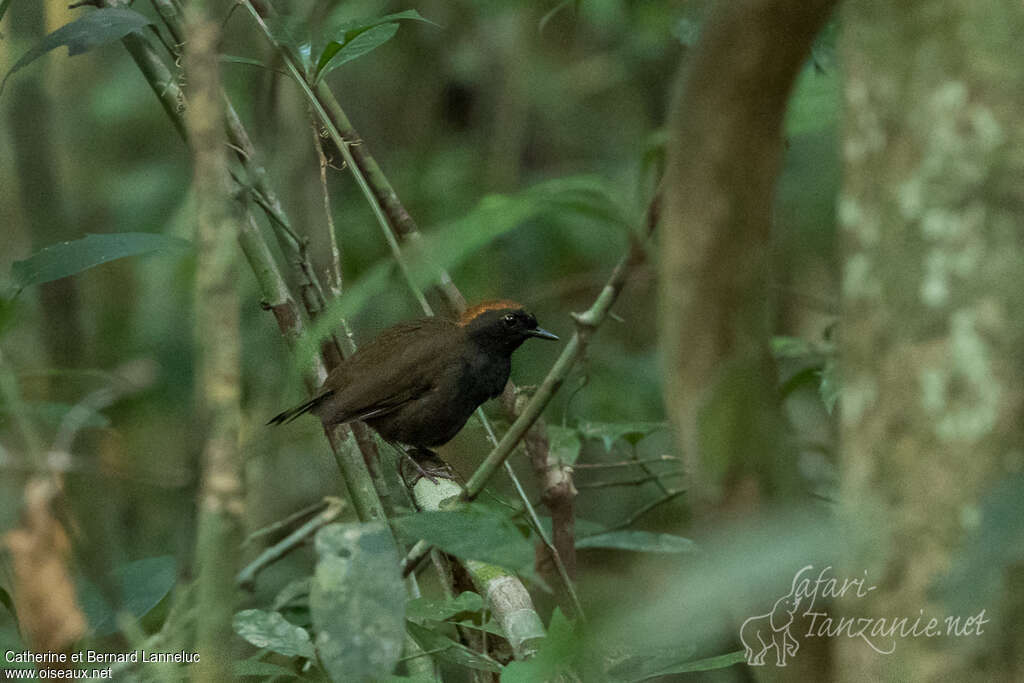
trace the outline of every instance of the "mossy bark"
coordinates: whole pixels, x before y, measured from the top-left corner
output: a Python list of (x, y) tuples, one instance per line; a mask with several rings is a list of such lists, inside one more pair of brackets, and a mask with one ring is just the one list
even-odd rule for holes
[[(880, 655), (856, 638), (837, 641), (842, 680), (1020, 680), (1024, 674), (1024, 638), (1008, 621), (1022, 603), (1012, 593), (982, 592), (978, 584), (954, 607), (938, 590), (947, 574), (966, 560), (964, 543), (997, 523), (985, 515), (995, 484), (1021, 469), (1024, 456), (1021, 421), (1024, 392), (1024, 174), (1024, 56), (1019, 39), (1024, 33), (1024, 6), (993, 0), (929, 0), (896, 3), (879, 0), (850, 0), (843, 16), (842, 62), (844, 71), (845, 125), (842, 144), (845, 173), (838, 214), (843, 236), (842, 398), (842, 487), (845, 511), (857, 543), (847, 573), (866, 577), (878, 589), (844, 604), (848, 615), (868, 617), (969, 616), (985, 608), (991, 623), (976, 637), (910, 637), (897, 639), (893, 655)], [(984, 548), (998, 558), (1003, 550), (995, 545)], [(987, 567), (1005, 579), (1003, 567)]]

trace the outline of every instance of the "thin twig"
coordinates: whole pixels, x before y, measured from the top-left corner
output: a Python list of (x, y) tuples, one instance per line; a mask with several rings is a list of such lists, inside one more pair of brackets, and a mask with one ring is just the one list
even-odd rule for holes
[(621, 486), (634, 486), (659, 481), (662, 477), (673, 476), (681, 476), (684, 474), (681, 472), (672, 472), (664, 474), (651, 474), (631, 479), (612, 481), (594, 482), (578, 484), (576, 488), (583, 489), (597, 489)]
[[(279, 43), (261, 15), (249, 0), (241, 0), (267, 38), (283, 57), (286, 67), (323, 124), (332, 140), (342, 155), (362, 193), (366, 198), (374, 215), (384, 232), (392, 252), (399, 251), (397, 241), (390, 228), (388, 221), (378, 201), (352, 156), (349, 142), (342, 136), (305, 78), (299, 66), (297, 58), (283, 45)], [(397, 261), (403, 276), (409, 284), (421, 307), (428, 316), (433, 314), (431, 307), (417, 286), (408, 265), (403, 259)]]
[[(533, 506), (528, 504), (526, 510), (533, 528), (538, 531), (545, 545), (548, 549), (571, 602), (575, 615), (580, 621), (585, 622), (586, 618), (572, 579), (565, 565), (562, 557), (546, 534)], [(507, 471), (512, 477), (518, 493), (522, 500), (529, 501), (526, 492), (512, 472), (511, 465), (506, 461), (504, 465)]]
[[(294, 55), (284, 46), (277, 42), (260, 13), (249, 0), (241, 0), (267, 37), (282, 56), (290, 72), (323, 124), (330, 137), (342, 155), (360, 189), (366, 198), (383, 232), (393, 256), (411, 291), (426, 315), (434, 315), (433, 310), (412, 275), (408, 264), (401, 251), (396, 234), (403, 234), (408, 238), (418, 238), (414, 224), (410, 227), (406, 224), (404, 234), (399, 225), (403, 220), (411, 224), (411, 219), (400, 205), (396, 208), (400, 210), (401, 216), (396, 219), (385, 214), (385, 206), (389, 201), (393, 209), (397, 201), (397, 197), (389, 185), (382, 191), (381, 187), (372, 188), (362, 169), (366, 163), (365, 155), (363, 166), (357, 165), (351, 149), (356, 143), (342, 134), (334, 119), (345, 116), (324, 84), (318, 85), (315, 92), (304, 78)], [(464, 299), (455, 287), (447, 273), (441, 270), (442, 288), (456, 307), (464, 307)], [(563, 577), (568, 581), (568, 575), (555, 548), (541, 526), (535, 529), (553, 555)], [(498, 441), (486, 416), (478, 408), (477, 416), (495, 447)], [(514, 473), (507, 468), (518, 490), (523, 490)], [(378, 182), (384, 176), (376, 168)], [(526, 506), (531, 507), (527, 497), (522, 499)], [(531, 510), (532, 518), (536, 519), (536, 510)], [(328, 109), (335, 114), (334, 118), (328, 113)]]
[(257, 576), (262, 570), (274, 563), (299, 546), (315, 534), (318, 530), (337, 519), (343, 508), (343, 503), (340, 498), (325, 498), (326, 508), (293, 532), (276, 544), (267, 548), (256, 558), (242, 569), (236, 576), (236, 584), (243, 589), (252, 590)]
[(263, 537), (277, 533), (282, 530), (293, 526), (301, 520), (318, 513), (324, 510), (330, 503), (333, 499), (329, 497), (325, 497), (324, 499), (297, 511), (285, 518), (272, 523), (257, 530), (248, 535), (242, 544), (242, 548)]
[(642, 459), (604, 463), (576, 463), (572, 465), (573, 469), (597, 469), (616, 468), (633, 467), (651, 463), (660, 463), (672, 461), (681, 461), (679, 457), (665, 454), (660, 456)]
[(339, 297), (342, 291), (343, 279), (341, 261), (341, 253), (333, 219), (326, 172), (328, 161), (322, 147), (322, 140), (319, 127), (315, 119), (311, 117), (311, 127), (313, 135), (313, 144), (318, 159), (320, 184), (322, 193), (328, 240), (331, 246), (332, 262), (332, 270), (328, 272), (328, 287), (334, 297)]
[[(497, 445), (473, 474), (465, 487), (463, 495), (465, 499), (471, 500), (478, 496), (492, 476), (505, 461), (533, 423), (538, 418), (566, 378), (576, 361), (582, 356), (590, 337), (603, 322), (622, 289), (633, 266), (643, 259), (644, 253), (639, 238), (634, 238), (626, 255), (622, 257), (592, 306), (585, 313), (573, 315), (577, 323), (577, 329), (538, 389)], [(429, 545), (417, 543), (407, 554), (402, 563), (403, 571), (410, 572), (421, 563), (429, 550)], [(650, 235), (657, 224), (661, 195), (656, 195), (648, 209), (645, 237)]]
[(670, 501), (686, 492), (684, 489), (671, 490), (659, 497), (640, 507), (624, 520), (614, 525), (601, 530), (599, 533), (605, 533), (630, 527), (635, 522), (648, 512), (661, 505)]

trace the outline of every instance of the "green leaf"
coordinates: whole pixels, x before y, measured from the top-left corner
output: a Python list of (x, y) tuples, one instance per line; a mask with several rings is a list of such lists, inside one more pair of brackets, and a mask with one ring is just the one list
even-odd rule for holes
[(550, 452), (554, 458), (564, 465), (572, 465), (577, 461), (582, 448), (582, 444), (579, 433), (576, 429), (568, 428), (555, 425), (547, 425), (547, 432)]
[(406, 605), (406, 618), (418, 622), (430, 620), (437, 621), (445, 621), (468, 612), (480, 612), (484, 607), (483, 597), (473, 592), (467, 590), (455, 598), (447, 599), (443, 601), (437, 601), (424, 597), (409, 600)]
[(840, 388), (838, 378), (838, 373), (835, 360), (830, 358), (826, 362), (821, 371), (821, 375), (820, 394), (830, 415), (834, 410), (840, 394)]
[(609, 453), (612, 449), (613, 445), (619, 438), (627, 441), (630, 445), (634, 445), (653, 432), (667, 428), (667, 423), (661, 422), (626, 422), (622, 423), (600, 422), (584, 422), (579, 425), (578, 429), (585, 438), (600, 439)]
[(79, 240), (64, 242), (46, 247), (24, 260), (14, 262), (12, 266), (12, 277), (20, 289), (30, 286), (63, 278), (116, 259), (144, 254), (165, 249), (180, 249), (190, 247), (190, 242), (179, 238), (153, 233), (110, 233), (106, 234), (91, 234)]
[[(71, 409), (86, 410), (81, 426), (85, 428), (105, 428), (110, 426), (110, 420), (105, 416), (80, 405), (74, 406), (68, 404), (49, 402), (33, 402), (22, 404), (29, 415), (36, 418), (50, 426), (59, 427)], [(10, 408), (6, 406), (0, 406), (0, 414), (11, 412)]]
[(831, 69), (823, 73), (809, 65), (802, 70), (789, 103), (785, 121), (785, 131), (787, 136), (793, 136), (834, 126), (837, 123), (841, 91), (837, 69)]
[(661, 553), (688, 553), (697, 551), (698, 547), (692, 540), (671, 534), (658, 533), (636, 530), (621, 530), (602, 533), (580, 539), (576, 543), (576, 549), (599, 548), (616, 549), (642, 552)]
[(6, 12), (10, 6), (11, 0), (0, 0), (0, 22), (3, 18), (5, 16)]
[(325, 38), (322, 49), (318, 45), (315, 51), (319, 53), (316, 69), (317, 80), (343, 64), (353, 60), (375, 49), (389, 40), (395, 35), (399, 27), (398, 22), (404, 20), (412, 20), (437, 25), (421, 16), (416, 10), (409, 10), (376, 18), (336, 23), (327, 20), (328, 28), (321, 33)]
[(514, 571), (531, 564), (534, 556), (532, 544), (519, 528), (505, 516), (477, 503), (472, 503), (457, 510), (423, 512), (393, 519), (394, 526), (401, 534), (410, 539), (422, 539), (457, 557), (482, 561), (504, 567)]
[(805, 367), (796, 372), (782, 383), (779, 390), (780, 396), (783, 400), (787, 398), (798, 389), (807, 384), (813, 384), (816, 388), (820, 386), (822, 366), (812, 366)]
[(399, 27), (398, 23), (388, 23), (366, 29), (346, 43), (330, 42), (322, 53), (317, 65), (317, 80), (346, 63), (372, 51), (390, 40), (397, 32)]
[(316, 634), (315, 643), (322, 663), (333, 680), (364, 680), (391, 674), (401, 654), (405, 627), (405, 588), (399, 568), (399, 559), (392, 535), (383, 522), (331, 524), (318, 531), (315, 542), (318, 557), (310, 597), (310, 606)]
[(110, 582), (116, 590), (119, 604), (112, 606), (97, 587), (88, 580), (80, 579), (78, 594), (80, 605), (90, 624), (94, 635), (103, 636), (117, 632), (116, 611), (123, 610), (136, 618), (141, 618), (156, 606), (174, 587), (177, 574), (177, 562), (174, 556), (159, 556), (130, 562), (115, 569), (110, 576)]
[(309, 633), (304, 628), (291, 624), (278, 612), (256, 609), (242, 610), (235, 614), (233, 620), (234, 631), (242, 638), (258, 648), (264, 648), (287, 657), (303, 657), (311, 660), (316, 656)]
[(772, 354), (777, 358), (799, 358), (807, 356), (814, 355), (814, 351), (808, 341), (798, 337), (780, 336), (776, 336), (771, 339)]
[(91, 12), (51, 33), (22, 56), (9, 70), (0, 84), (1, 95), (8, 79), (16, 72), (44, 54), (62, 45), (67, 45), (69, 56), (74, 56), (85, 52), (93, 48), (119, 39), (152, 23), (147, 17), (133, 10), (122, 8), (103, 8)]
[(286, 71), (272, 67), (257, 59), (239, 56), (222, 54), (218, 57), (222, 63), (250, 66), (277, 73), (287, 75)]
[(307, 576), (292, 580), (281, 589), (275, 597), (273, 604), (273, 609), (278, 610), (291, 605), (300, 605), (305, 602), (308, 603), (308, 597), (311, 590), (312, 578)]
[(282, 676), (294, 678), (299, 676), (296, 672), (278, 665), (253, 659), (247, 659), (232, 662), (232, 669), (235, 677), (239, 678), (246, 677), (261, 677), (274, 678)]
[(413, 622), (407, 622), (406, 627), (410, 635), (420, 646), (425, 651), (436, 651), (433, 656), (443, 661), (473, 669), (494, 672), (501, 672), (502, 668), (500, 664), (489, 657), (474, 651), (444, 635), (431, 630)]
[(501, 679), (502, 683), (534, 683), (540, 681), (582, 680), (592, 680), (596, 677), (586, 677), (578, 669), (582, 637), (572, 624), (557, 607), (551, 617), (547, 635), (541, 642), (537, 653), (528, 660), (511, 662), (506, 667)]

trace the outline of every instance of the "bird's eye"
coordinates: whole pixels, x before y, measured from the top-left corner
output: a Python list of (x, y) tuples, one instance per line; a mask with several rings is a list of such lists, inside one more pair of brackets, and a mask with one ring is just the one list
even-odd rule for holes
[(516, 317), (512, 314), (508, 314), (503, 317), (503, 321), (506, 326), (511, 327), (516, 324)]

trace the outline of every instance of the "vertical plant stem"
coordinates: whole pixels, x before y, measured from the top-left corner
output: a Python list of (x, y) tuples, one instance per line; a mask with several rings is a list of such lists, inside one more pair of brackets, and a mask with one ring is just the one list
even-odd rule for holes
[(239, 440), (239, 305), (235, 282), (234, 243), (240, 227), (228, 175), (218, 60), (219, 27), (208, 17), (204, 0), (192, 1), (187, 19), (189, 40), (186, 47), (186, 67), (192, 91), (186, 118), (193, 150), (195, 191), (197, 204), (196, 339), (199, 352), (199, 385), (201, 410), (208, 431), (201, 461), (202, 472), (197, 550), (198, 603), (204, 606), (197, 623), (197, 640), (201, 658), (193, 673), (199, 681), (223, 681), (231, 678), (232, 616), (237, 602), (234, 578), (242, 536), (243, 497)]
[(311, 117), (311, 127), (313, 138), (313, 145), (317, 156), (319, 175), (328, 240), (331, 248), (332, 262), (332, 267), (328, 274), (328, 286), (333, 296), (337, 297), (341, 295), (343, 283), (343, 278), (341, 262), (341, 252), (333, 219), (327, 177), (328, 160), (323, 150), (319, 126), (316, 122), (315, 117)]

